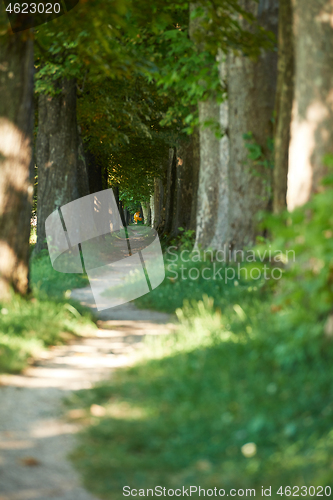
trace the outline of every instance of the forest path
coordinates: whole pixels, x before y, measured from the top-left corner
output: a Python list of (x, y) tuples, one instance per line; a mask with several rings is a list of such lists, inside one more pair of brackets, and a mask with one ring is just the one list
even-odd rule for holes
[[(97, 500), (80, 485), (80, 478), (67, 457), (69, 453), (75, 446), (75, 435), (81, 428), (75, 419), (78, 415), (73, 410), (66, 413), (62, 403), (63, 399), (78, 390), (90, 387), (97, 381), (109, 378), (113, 371), (119, 367), (130, 365), (134, 359), (133, 355), (141, 345), (144, 335), (154, 335), (167, 334), (175, 328), (174, 318), (169, 315), (145, 310), (138, 310), (132, 302), (97, 314), (99, 318), (97, 330), (93, 330), (88, 336), (71, 340), (67, 345), (54, 347), (43, 353), (33, 366), (29, 366), (21, 375), (0, 375), (0, 500)], [(72, 291), (72, 297), (94, 309), (90, 287)]]

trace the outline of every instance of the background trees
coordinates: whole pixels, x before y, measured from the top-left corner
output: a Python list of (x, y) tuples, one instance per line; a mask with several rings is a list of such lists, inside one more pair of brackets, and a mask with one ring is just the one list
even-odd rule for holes
[[(88, 193), (111, 187), (115, 188), (120, 210), (142, 204), (154, 214), (150, 221), (166, 239), (177, 236), (179, 228), (196, 230), (196, 247), (217, 249), (227, 245), (236, 248), (252, 245), (259, 234), (265, 233), (257, 227), (258, 214), (264, 210), (280, 212), (286, 204), (287, 172), (289, 167), (288, 206), (292, 208), (305, 202), (318, 187), (326, 171), (322, 159), (331, 151), (330, 128), (331, 54), (329, 50), (331, 27), (329, 23), (331, 12), (324, 2), (314, 2), (305, 10), (297, 0), (292, 4), (287, 0), (265, 2), (226, 0), (186, 3), (161, 0), (151, 5), (142, 0), (138, 3), (116, 1), (106, 4), (96, 0), (95, 10), (84, 3), (70, 13), (35, 29), (35, 91), (38, 96), (36, 155), (38, 178), (38, 239), (36, 253), (45, 246), (44, 220), (57, 206)], [(292, 100), (294, 107), (289, 163), (289, 143)], [(309, 35), (313, 40), (311, 52), (306, 51)], [(10, 45), (2, 44), (4, 56)], [(311, 16), (317, 21), (308, 29)], [(310, 72), (311, 57), (316, 71)], [(20, 76), (20, 85), (25, 87), (24, 78)], [(293, 90), (295, 70), (295, 97)]]
[[(58, 206), (87, 192), (86, 167), (90, 193), (112, 187), (125, 224), (130, 212), (142, 207), (166, 245), (167, 280), (160, 287), (141, 299), (141, 305), (179, 313), (184, 334), (176, 336), (174, 345), (160, 342), (163, 359), (146, 360), (122, 380), (118, 390), (133, 418), (113, 418), (114, 390), (98, 392), (97, 399), (87, 398), (87, 416), (93, 400), (107, 406), (99, 427), (93, 426), (83, 463), (96, 490), (116, 498), (110, 485), (125, 473), (149, 483), (152, 477), (190, 484), (199, 473), (209, 488), (218, 477), (222, 487), (248, 484), (269, 485), (305, 484), (331, 484), (332, 428), (331, 382), (333, 318), (332, 234), (332, 175), (326, 176), (332, 164), (332, 4), (326, 0), (258, 0), (218, 0), (201, 2), (93, 0), (35, 31), (35, 87), (38, 103), (35, 126), (40, 236), (35, 252), (44, 246), (43, 218)], [(26, 291), (30, 201), (29, 170), (31, 156), (32, 50), (28, 37), (3, 37), (0, 52), (0, 169), (0, 263), (2, 291), (12, 286), (23, 295)], [(67, 316), (80, 317), (68, 301), (68, 290), (86, 284), (84, 276), (61, 276), (51, 269), (46, 251), (32, 258), (35, 299), (42, 296), (43, 308), (16, 296), (9, 307), (0, 308), (0, 364), (22, 368), (32, 348), (23, 346), (26, 340), (43, 339), (44, 345), (60, 341), (63, 330), (72, 328)], [(221, 249), (225, 244), (236, 250), (254, 245), (256, 262), (244, 263), (244, 272), (237, 275), (237, 264), (220, 262), (221, 253), (196, 251)], [(252, 269), (262, 271), (275, 248), (281, 255), (275, 281), (249, 274)], [(91, 468), (91, 436), (101, 453)], [(295, 251), (295, 261), (286, 266), (287, 250)], [(195, 243), (197, 261), (187, 260)], [(51, 301), (57, 290), (60, 305)], [(285, 211), (287, 183), (289, 211)], [(115, 472), (110, 483), (110, 462)], [(48, 318), (47, 328), (39, 326)]]

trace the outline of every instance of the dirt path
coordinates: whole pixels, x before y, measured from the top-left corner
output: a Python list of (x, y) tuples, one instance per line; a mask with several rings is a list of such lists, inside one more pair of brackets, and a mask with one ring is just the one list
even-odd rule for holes
[[(109, 377), (117, 367), (128, 365), (133, 361), (133, 353), (139, 348), (145, 335), (157, 335), (167, 333), (175, 328), (169, 315), (155, 312), (139, 310), (131, 303), (99, 313), (98, 330), (94, 330), (89, 337), (75, 339), (65, 346), (56, 347), (43, 353), (42, 357), (32, 366), (28, 367), (22, 375), (0, 375), (0, 500), (92, 500), (97, 499), (80, 486), (80, 479), (67, 458), (68, 453), (75, 447), (75, 435), (80, 428), (70, 414), (65, 415), (62, 401), (64, 397), (79, 389), (91, 387), (94, 382)], [(89, 288), (72, 291), (73, 298), (92, 307), (93, 300)]]

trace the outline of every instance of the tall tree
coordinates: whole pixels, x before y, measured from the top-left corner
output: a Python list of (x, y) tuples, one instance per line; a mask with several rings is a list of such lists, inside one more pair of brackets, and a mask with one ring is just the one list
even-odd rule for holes
[(177, 145), (169, 149), (169, 157), (164, 166), (161, 164), (161, 176), (154, 181), (154, 195), (153, 199), (154, 203), (153, 211), (154, 215), (154, 227), (157, 228), (160, 234), (164, 233), (171, 237), (178, 236), (180, 226), (185, 230), (191, 229), (196, 230), (196, 206), (198, 185), (199, 167), (199, 154), (198, 133), (196, 130), (192, 135), (188, 136), (181, 134)]
[[(261, 209), (267, 209), (271, 200), (271, 180), (272, 172), (265, 167), (264, 157), (269, 153), (267, 141), (272, 135), (272, 120), (276, 82), (276, 56), (273, 50), (272, 41), (277, 30), (278, 18), (278, 0), (262, 1), (242, 0), (238, 3), (230, 2), (234, 10), (228, 13), (229, 23), (234, 22), (239, 27), (240, 38), (236, 40), (226, 37), (227, 43), (220, 42), (221, 51), (218, 55), (221, 86), (227, 88), (227, 98), (220, 105), (214, 96), (199, 103), (200, 127), (200, 178), (198, 195), (197, 228), (196, 245), (218, 249), (227, 244), (240, 248), (253, 242), (255, 238), (255, 215)], [(203, 24), (195, 31), (202, 33), (214, 18), (214, 13), (206, 10), (206, 21), (203, 13)], [(244, 138), (246, 134), (256, 145), (257, 155), (251, 159)], [(221, 141), (211, 126), (218, 123), (223, 136)], [(210, 123), (211, 127), (204, 127), (204, 122)]]
[(333, 21), (333, 5), (331, 1), (323, 0), (293, 0), (293, 24), (295, 40), (295, 91), (291, 129), (291, 138), (289, 162), (287, 203), (290, 210), (302, 205), (308, 201), (313, 193), (320, 189), (320, 182), (326, 172), (324, 157), (328, 154), (333, 154)]
[[(196, 206), (196, 245), (203, 248), (219, 248), (227, 240), (228, 220), (226, 216), (228, 209), (228, 175), (229, 141), (227, 136), (228, 118), (228, 106), (225, 93), (223, 103), (216, 102), (218, 96), (214, 91), (209, 97), (198, 102), (199, 122), (199, 155), (197, 155), (199, 162), (198, 184)], [(204, 42), (197, 38), (200, 33), (202, 37), (203, 29), (201, 24), (202, 18), (194, 16), (196, 9), (200, 8), (200, 4), (192, 4), (191, 9), (190, 34), (192, 39), (196, 41), (197, 50), (202, 53), (205, 48)], [(221, 52), (216, 59), (215, 67), (219, 59), (219, 76), (222, 84), (225, 79), (225, 63)], [(205, 80), (200, 83), (205, 87)], [(223, 138), (219, 137), (222, 131)], [(193, 223), (193, 212), (192, 214), (192, 225)]]
[(54, 83), (54, 95), (40, 94), (38, 108), (38, 132), (36, 144), (36, 154), (38, 173), (37, 234), (37, 243), (34, 252), (39, 252), (45, 245), (45, 220), (51, 213), (59, 207), (89, 193), (87, 172), (81, 151), (81, 159), (79, 155), (80, 142), (76, 114), (76, 83), (74, 79), (63, 79)]
[(8, 297), (11, 286), (19, 294), (25, 294), (28, 290), (28, 268), (30, 224), (32, 197), (33, 192), (32, 181), (32, 143), (33, 121), (33, 84), (34, 62), (32, 32), (27, 31), (14, 35), (7, 34), (0, 37), (0, 185), (0, 298)]
[[(228, 236), (228, 204), (229, 200), (228, 177), (228, 171), (229, 141), (226, 134), (228, 106), (226, 101), (221, 105), (212, 98), (199, 104), (200, 134), (200, 162), (199, 181), (197, 201), (197, 211), (196, 244), (203, 248), (212, 248), (217, 249), (223, 246)], [(206, 123), (211, 122), (219, 123), (224, 134), (222, 140)]]
[(278, 213), (286, 207), (287, 181), (289, 158), (290, 128), (293, 98), (294, 96), (294, 40), (292, 22), (292, 7), (291, 0), (280, 0), (279, 7), (278, 50), (278, 74), (275, 107), (274, 155), (273, 208), (274, 212)]
[(198, 132), (194, 131), (191, 136), (181, 140), (177, 150), (177, 186), (176, 205), (173, 234), (177, 235), (179, 231), (178, 227), (182, 227), (186, 230), (191, 229), (195, 229), (194, 221), (196, 217), (196, 206), (198, 186), (198, 179), (200, 163), (198, 137)]
[(153, 227), (157, 230), (159, 234), (163, 234), (165, 223), (165, 215), (166, 193), (166, 183), (167, 171), (169, 162), (166, 158), (161, 166), (161, 177), (156, 177), (154, 180), (154, 211)]
[[(261, 51), (256, 61), (244, 56), (237, 56), (232, 53), (228, 54), (228, 86), (230, 157), (229, 180), (229, 210), (228, 214), (229, 226), (228, 243), (234, 248), (241, 248), (254, 242), (256, 235), (256, 214), (261, 210), (269, 209), (272, 202), (272, 170), (264, 160), (270, 154), (268, 140), (273, 136), (272, 121), (274, 108), (277, 76), (277, 62), (276, 51)], [(240, 4), (257, 18), (260, 25), (276, 35), (278, 26), (278, 0), (261, 0), (257, 3), (251, 0), (241, 0)], [(243, 136), (251, 132), (250, 139), (257, 148), (250, 155)]]

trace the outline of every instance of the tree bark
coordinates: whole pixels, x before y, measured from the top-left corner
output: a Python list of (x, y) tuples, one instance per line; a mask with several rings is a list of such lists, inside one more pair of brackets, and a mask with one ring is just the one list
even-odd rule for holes
[(120, 195), (119, 190), (119, 185), (112, 187), (115, 198), (117, 206), (120, 216), (122, 224), (125, 227), (127, 227), (127, 222), (125, 216), (124, 210), (123, 203), (119, 196)]
[(150, 197), (150, 223), (151, 227), (155, 227), (155, 202), (154, 195), (153, 193)]
[(171, 234), (176, 237), (179, 233), (179, 226), (186, 230), (190, 229), (192, 212), (192, 204), (193, 198), (196, 198), (198, 185), (198, 160), (195, 139), (196, 141), (198, 135), (194, 134), (181, 140), (176, 152), (177, 163), (176, 176), (176, 192), (174, 200), (174, 216), (172, 226)]
[(102, 168), (97, 159), (95, 154), (89, 150), (89, 143), (84, 150), (87, 166), (88, 179), (89, 187), (89, 192), (94, 193), (103, 190), (103, 173)]
[(81, 133), (81, 129), (82, 128), (78, 127), (78, 161), (77, 165), (78, 179), (78, 186), (79, 196), (82, 197), (90, 193), (88, 175), (87, 160), (85, 156), (83, 143)]
[(38, 174), (37, 221), (37, 243), (35, 249), (36, 253), (46, 247), (45, 220), (57, 208), (84, 195), (89, 194), (86, 170), (83, 166), (83, 160), (79, 158), (79, 151), (80, 143), (76, 115), (76, 89), (75, 80), (64, 80), (56, 82), (55, 89), (61, 92), (55, 96), (39, 95), (39, 117), (36, 150)]
[(191, 137), (192, 141), (192, 194), (191, 213), (190, 220), (189, 229), (196, 231), (197, 217), (197, 202), (199, 181), (200, 161), (200, 142), (199, 131), (197, 128), (193, 133)]
[[(165, 224), (162, 231), (170, 237), (176, 237), (179, 233), (179, 226), (186, 230), (190, 229), (191, 219), (193, 207), (192, 206), (193, 199), (196, 198), (198, 183), (198, 172), (199, 168), (198, 161), (198, 145), (194, 141), (199, 137), (195, 134), (192, 136), (182, 138), (178, 146), (169, 150), (169, 160), (167, 172), (166, 193), (164, 198), (165, 206)], [(159, 182), (158, 187), (161, 191), (161, 195), (155, 191), (155, 198), (160, 205), (162, 199), (163, 183)]]
[[(199, 153), (195, 153), (195, 157), (199, 164), (198, 184), (196, 200), (192, 206), (191, 227), (193, 227), (195, 213), (196, 225), (196, 239), (195, 246), (204, 249), (208, 248), (215, 249), (221, 249), (227, 240), (228, 230), (228, 216), (229, 194), (228, 178), (229, 162), (229, 139), (227, 134), (228, 122), (228, 104), (226, 100), (220, 105), (212, 98), (207, 101), (199, 103)], [(201, 30), (199, 17), (190, 22), (190, 37), (195, 40), (195, 33)], [(205, 127), (205, 122), (218, 123), (223, 135), (222, 139), (217, 138), (212, 128)], [(219, 54), (221, 81), (226, 79), (226, 69), (222, 54)], [(197, 42), (198, 51), (203, 49), (203, 45)], [(191, 4), (191, 10), (198, 5)]]
[(197, 217), (196, 246), (204, 249), (208, 248), (217, 249), (222, 248), (226, 240), (228, 231), (228, 167), (228, 138), (225, 134), (223, 140), (216, 137), (212, 129), (204, 126), (204, 121), (213, 120), (221, 124), (225, 132), (225, 128), (228, 112), (228, 105), (226, 101), (221, 105), (217, 104), (213, 99), (205, 102), (199, 103), (200, 133), (200, 162), (199, 183), (197, 201)]
[(175, 205), (175, 200), (177, 180), (177, 161), (176, 148), (169, 148), (169, 157), (167, 175), (166, 191), (165, 200), (165, 219), (164, 230), (163, 232), (169, 236), (172, 230), (173, 226), (174, 213)]
[[(254, 142), (260, 146), (264, 156), (269, 154), (267, 147), (267, 139), (273, 135), (272, 124), (276, 86), (277, 72), (277, 58), (274, 52), (262, 52), (257, 61), (253, 62), (247, 57), (238, 57), (232, 54), (228, 55), (228, 88), (229, 110), (230, 161), (229, 178), (229, 243), (233, 249), (241, 249), (245, 246), (253, 244), (258, 233), (256, 227), (256, 216), (259, 211), (271, 209), (272, 201), (272, 170), (262, 165), (251, 161), (248, 157), (249, 153), (243, 137), (244, 133), (253, 132)], [(258, 4), (252, 0), (242, 0), (241, 5), (256, 15), (260, 24), (265, 28), (277, 33), (278, 19), (278, 0), (260, 0)]]
[(325, 155), (333, 153), (333, 75), (332, 71), (333, 63), (333, 3), (325, 0), (293, 0), (293, 21), (295, 45), (295, 89), (289, 158), (288, 188), (287, 199), (288, 209), (291, 210), (306, 203), (314, 192), (318, 192), (321, 188), (321, 181), (327, 171), (323, 160)]
[(278, 60), (278, 68), (277, 87), (275, 107), (274, 159), (274, 169), (273, 173), (274, 177), (273, 188), (273, 209), (274, 213), (278, 213), (286, 208), (287, 182), (289, 157), (290, 133), (290, 129), (294, 91), (294, 42), (292, 22), (292, 9), (291, 0), (280, 0), (279, 9)]
[(161, 235), (164, 229), (165, 217), (165, 183), (162, 178), (154, 178), (154, 217), (153, 226), (158, 232)]
[(32, 157), (33, 107), (33, 77), (34, 69), (33, 42), (30, 30), (25, 32), (2, 37), (0, 45), (0, 193), (0, 299), (5, 299), (9, 297), (11, 287), (17, 292), (23, 295), (28, 292), (28, 271), (30, 222), (33, 190), (32, 181), (33, 170)]
[(143, 220), (144, 224), (146, 224), (147, 225), (149, 221), (148, 221), (150, 209), (150, 207), (149, 203), (145, 204), (142, 204)]

